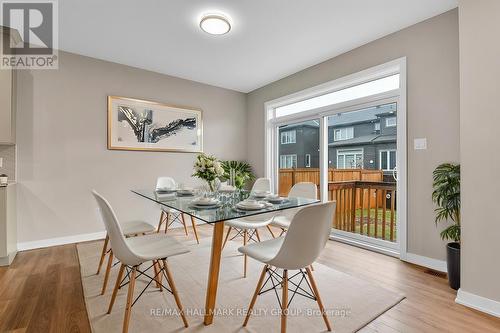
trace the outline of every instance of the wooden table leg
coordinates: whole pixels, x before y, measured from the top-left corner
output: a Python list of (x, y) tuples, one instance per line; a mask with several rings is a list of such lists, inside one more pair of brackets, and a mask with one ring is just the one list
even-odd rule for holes
[(206, 300), (204, 322), (205, 325), (211, 325), (213, 321), (216, 299), (219, 275), (220, 263), (221, 259), (222, 245), (224, 229), (224, 222), (218, 222), (214, 224), (211, 254), (208, 278), (208, 282), (206, 296)]

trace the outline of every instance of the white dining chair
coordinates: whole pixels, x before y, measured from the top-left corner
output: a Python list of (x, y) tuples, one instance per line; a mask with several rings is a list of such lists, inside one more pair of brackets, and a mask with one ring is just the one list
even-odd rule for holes
[[(268, 227), (270, 232), (272, 233), (269, 227), (274, 215), (264, 214), (253, 217), (252, 216), (248, 217), (225, 221), (225, 225), (229, 227), (224, 240), (223, 247), (224, 248), (231, 234), (232, 229), (236, 231), (236, 234), (230, 239), (232, 240), (238, 237), (243, 237), (243, 245), (245, 245), (251, 241), (260, 241), (260, 237), (258, 229), (264, 227)], [(270, 180), (267, 178), (258, 178), (253, 185), (251, 192), (263, 192), (270, 191)], [(243, 276), (246, 277), (247, 273), (247, 258), (245, 254), (244, 259), (244, 263)]]
[[(113, 265), (113, 251), (109, 244), (109, 235), (106, 233), (104, 244), (101, 251), (101, 255), (97, 270), (96, 275), (99, 275), (106, 256), (109, 256), (107, 264), (104, 278), (103, 283), (101, 290), (101, 295), (105, 294), (112, 265)], [(143, 221), (128, 221), (121, 224), (121, 227), (125, 237), (133, 237), (150, 233), (155, 231), (155, 227), (148, 223)]]
[[(288, 197), (300, 197), (310, 199), (317, 199), (317, 187), (315, 183), (309, 182), (299, 182), (292, 186), (289, 192)], [(280, 237), (282, 236), (290, 226), (293, 217), (301, 208), (296, 209), (292, 209), (283, 211), (279, 214), (276, 215), (270, 225), (281, 229)], [(273, 237), (275, 235), (271, 233)]]
[[(186, 236), (188, 236), (188, 232), (184, 214), (174, 209), (167, 207), (163, 205), (160, 205), (161, 213), (157, 229), (157, 232), (160, 232), (163, 224), (165, 223), (165, 233), (167, 233), (168, 228), (176, 221), (183, 225)], [(157, 179), (156, 190), (167, 188), (176, 189), (177, 185), (175, 181), (172, 177), (160, 177)], [(194, 218), (191, 215), (191, 222), (193, 230), (197, 242), (199, 245), (199, 240), (197, 232), (196, 225)]]
[[(281, 301), (278, 297), (281, 308), (281, 333), (286, 332), (287, 313), (290, 303), (296, 294), (314, 299), (318, 304), (328, 331), (332, 330), (325, 312), (321, 297), (310, 267), (324, 248), (329, 237), (335, 212), (336, 202), (329, 202), (305, 207), (296, 213), (285, 236), (257, 243), (253, 243), (238, 249), (241, 253), (263, 263), (264, 267), (251, 300), (243, 326), (247, 325), (253, 308), (258, 296), (269, 291), (273, 291), (278, 295), (277, 289), (281, 287), (282, 291)], [(292, 277), (287, 273), (291, 270), (299, 270)], [(300, 276), (299, 282), (292, 282), (293, 277)], [(269, 275), (268, 279), (264, 283), (265, 275)], [(307, 281), (306, 285), (302, 288), (303, 281)], [(293, 295), (288, 297), (289, 290)], [(288, 286), (290, 280), (292, 288)], [(265, 289), (269, 283), (270, 287)], [(282, 271), (281, 276), (278, 271)]]
[[(167, 290), (173, 294), (175, 301), (180, 312), (184, 327), (188, 327), (188, 323), (185, 316), (184, 311), (177, 292), (174, 281), (167, 262), (167, 258), (178, 255), (187, 253), (190, 251), (176, 240), (164, 234), (156, 233), (138, 237), (129, 238), (125, 238), (123, 231), (113, 210), (108, 201), (94, 190), (92, 192), (97, 202), (106, 229), (109, 236), (109, 241), (113, 250), (114, 254), (121, 264), (116, 281), (108, 309), (107, 314), (111, 313), (118, 291), (123, 285), (128, 284), (128, 291), (122, 331), (126, 333), (128, 330), (132, 307), (142, 295), (153, 281), (159, 286), (160, 291)], [(134, 300), (134, 290), (137, 277), (137, 273), (149, 280), (143, 291)], [(152, 264), (148, 269), (141, 270), (140, 265), (151, 260)], [(127, 270), (128, 282), (123, 283), (123, 275), (125, 270)], [(163, 285), (162, 275), (164, 276), (170, 288), (169, 289)], [(152, 266), (156, 269), (152, 277), (148, 271)]]

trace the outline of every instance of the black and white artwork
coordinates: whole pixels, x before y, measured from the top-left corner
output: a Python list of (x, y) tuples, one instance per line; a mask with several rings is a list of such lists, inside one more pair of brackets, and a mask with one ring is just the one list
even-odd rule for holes
[(153, 102), (122, 97), (108, 96), (108, 149), (137, 150), (171, 151), (202, 152), (202, 133), (201, 110), (191, 109)]

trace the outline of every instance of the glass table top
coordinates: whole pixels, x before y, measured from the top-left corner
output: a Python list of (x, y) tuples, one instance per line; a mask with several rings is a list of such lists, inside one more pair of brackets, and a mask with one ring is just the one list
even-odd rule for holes
[(197, 195), (180, 196), (175, 192), (170, 193), (158, 192), (154, 190), (148, 190), (140, 189), (138, 190), (132, 190), (133, 193), (164, 206), (174, 209), (208, 223), (213, 223), (250, 216), (253, 216), (301, 207), (320, 202), (317, 200), (297, 197), (295, 198), (286, 198), (282, 203), (271, 203), (265, 199), (255, 199), (265, 203), (267, 207), (257, 210), (244, 210), (236, 208), (236, 204), (248, 198), (253, 199), (249, 191), (238, 191), (230, 193), (218, 193), (213, 196), (220, 202), (217, 206), (209, 208), (199, 207), (193, 203), (201, 196)]

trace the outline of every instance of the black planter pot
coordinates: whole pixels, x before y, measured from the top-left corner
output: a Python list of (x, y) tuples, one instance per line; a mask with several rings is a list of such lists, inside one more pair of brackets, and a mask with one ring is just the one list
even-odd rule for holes
[(448, 276), (449, 284), (452, 289), (457, 290), (460, 288), (460, 243), (457, 242), (447, 243), (447, 264)]

